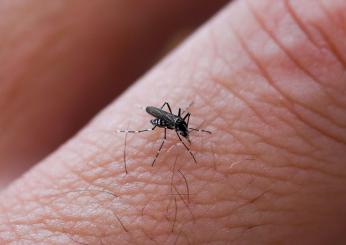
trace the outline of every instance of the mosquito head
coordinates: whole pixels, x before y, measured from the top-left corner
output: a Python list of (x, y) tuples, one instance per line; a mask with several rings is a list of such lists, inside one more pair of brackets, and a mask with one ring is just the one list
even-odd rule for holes
[(180, 135), (185, 138), (190, 142), (189, 137), (189, 132), (187, 123), (183, 120), (181, 119), (179, 119), (175, 121), (175, 128), (176, 130), (179, 134)]

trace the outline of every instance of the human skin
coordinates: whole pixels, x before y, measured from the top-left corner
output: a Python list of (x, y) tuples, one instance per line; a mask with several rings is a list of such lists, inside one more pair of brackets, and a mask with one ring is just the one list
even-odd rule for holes
[(212, 14), (216, 9), (221, 7), (225, 0), (209, 1), (199, 1), (197, 6), (193, 1), (174, 1), (164, 4), (156, 0), (135, 3), (104, 0), (96, 1), (54, 1), (37, 0), (33, 1), (0, 1), (0, 42), (1, 46), (0, 57), (1, 64), (0, 103), (1, 118), (0, 125), (2, 136), (0, 140), (0, 189), (35, 163), (51, 152), (60, 144), (69, 138), (98, 111), (108, 103), (157, 60), (167, 48), (167, 43), (174, 33), (188, 31)]
[[(59, 244), (75, 242), (85, 244), (309, 244), (345, 244), (346, 172), (345, 168), (346, 118), (346, 72), (346, 3), (341, 0), (311, 0), (303, 1), (245, 0), (232, 3), (142, 78), (124, 94), (105, 109), (77, 135), (1, 193), (0, 200), (0, 243)], [(189, 110), (192, 114), (190, 122), (192, 126), (211, 130), (213, 135), (191, 133), (192, 150), (196, 155), (197, 165), (179, 142), (174, 131), (168, 131), (168, 141), (153, 168), (151, 163), (162, 138), (162, 130), (127, 136), (126, 155), (128, 174), (124, 172), (124, 134), (114, 133), (119, 128), (141, 129), (150, 127), (150, 117), (136, 105), (161, 105), (167, 100), (176, 112), (179, 106), (184, 108), (193, 102)], [(187, 189), (183, 176), (187, 179), (189, 195)]]

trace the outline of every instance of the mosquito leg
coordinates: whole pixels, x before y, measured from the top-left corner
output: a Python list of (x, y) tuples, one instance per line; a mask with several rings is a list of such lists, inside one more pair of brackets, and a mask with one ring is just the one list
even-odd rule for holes
[(184, 117), (183, 120), (185, 121), (186, 117), (187, 119), (187, 123), (186, 121), (187, 127), (189, 125), (189, 121), (190, 119), (191, 113), (187, 113)]
[(172, 111), (170, 106), (168, 102), (165, 102), (161, 107), (162, 110), (164, 106), (167, 106), (168, 109), (171, 114), (172, 114)]
[(197, 164), (197, 162), (194, 155), (191, 151), (189, 147), (185, 144), (179, 135), (177, 131), (176, 133), (179, 139), (184, 146), (192, 157), (195, 163)]
[(125, 136), (124, 145), (124, 151), (123, 155), (124, 163), (125, 173), (128, 174), (127, 166), (126, 151), (127, 141), (127, 137), (128, 133), (126, 132)]
[(124, 151), (123, 155), (124, 163), (125, 173), (128, 174), (127, 165), (126, 153), (127, 141), (127, 137), (128, 133), (140, 133), (148, 131), (152, 131), (153, 130), (157, 127), (155, 125), (154, 127), (150, 129), (136, 130), (118, 130), (115, 132), (120, 133), (125, 133)]
[(212, 132), (207, 130), (202, 129), (190, 128), (189, 129), (190, 131), (194, 131), (203, 132), (210, 134), (212, 134)]
[(164, 137), (160, 146), (152, 163), (152, 166), (154, 166), (154, 164), (159, 155), (164, 144), (166, 140), (166, 130), (168, 129), (164, 128)]
[(140, 133), (148, 131), (151, 131), (155, 129), (156, 127), (155, 125), (153, 128), (140, 130), (118, 130), (115, 132), (122, 133)]

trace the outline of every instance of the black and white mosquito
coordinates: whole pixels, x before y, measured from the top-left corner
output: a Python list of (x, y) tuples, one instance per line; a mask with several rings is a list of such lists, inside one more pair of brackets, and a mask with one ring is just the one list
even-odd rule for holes
[[(158, 127), (160, 128), (164, 128), (164, 136), (160, 146), (152, 163), (152, 167), (153, 166), (159, 155), (166, 140), (166, 133), (167, 129), (174, 130), (180, 141), (192, 157), (195, 163), (197, 163), (195, 156), (187, 145), (182, 139), (182, 137), (187, 140), (188, 143), (191, 144), (189, 137), (190, 132), (195, 131), (204, 132), (210, 134), (212, 133), (207, 130), (189, 127), (189, 122), (191, 113), (184, 111), (182, 111), (180, 107), (177, 115), (174, 115), (168, 102), (165, 102), (160, 108), (149, 106), (145, 108), (147, 113), (155, 117), (149, 121), (153, 126), (152, 128), (140, 130), (119, 130), (116, 132), (129, 133), (140, 133), (144, 132), (151, 131)], [(168, 108), (168, 112), (162, 109), (166, 106)]]

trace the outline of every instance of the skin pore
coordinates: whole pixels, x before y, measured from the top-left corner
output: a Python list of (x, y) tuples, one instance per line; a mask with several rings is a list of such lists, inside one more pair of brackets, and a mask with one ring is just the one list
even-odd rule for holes
[[(2, 192), (0, 196), (0, 243), (66, 244), (72, 241), (78, 244), (322, 244), (343, 244), (345, 227), (346, 179), (345, 160), (346, 126), (346, 85), (345, 2), (336, 0), (302, 1), (243, 0), (231, 3), (138, 81), (120, 97), (108, 106), (75, 136)], [(116, 130), (129, 128), (138, 130), (150, 127), (150, 117), (136, 105), (158, 107), (168, 100), (174, 113), (192, 103), (190, 126), (212, 130), (212, 135), (191, 133), (191, 150), (196, 154), (196, 165), (172, 131), (167, 131), (167, 142), (154, 167), (150, 164), (162, 139), (163, 131), (157, 130), (136, 135), (127, 135), (126, 144), (127, 175), (124, 170), (124, 134), (116, 134)]]

